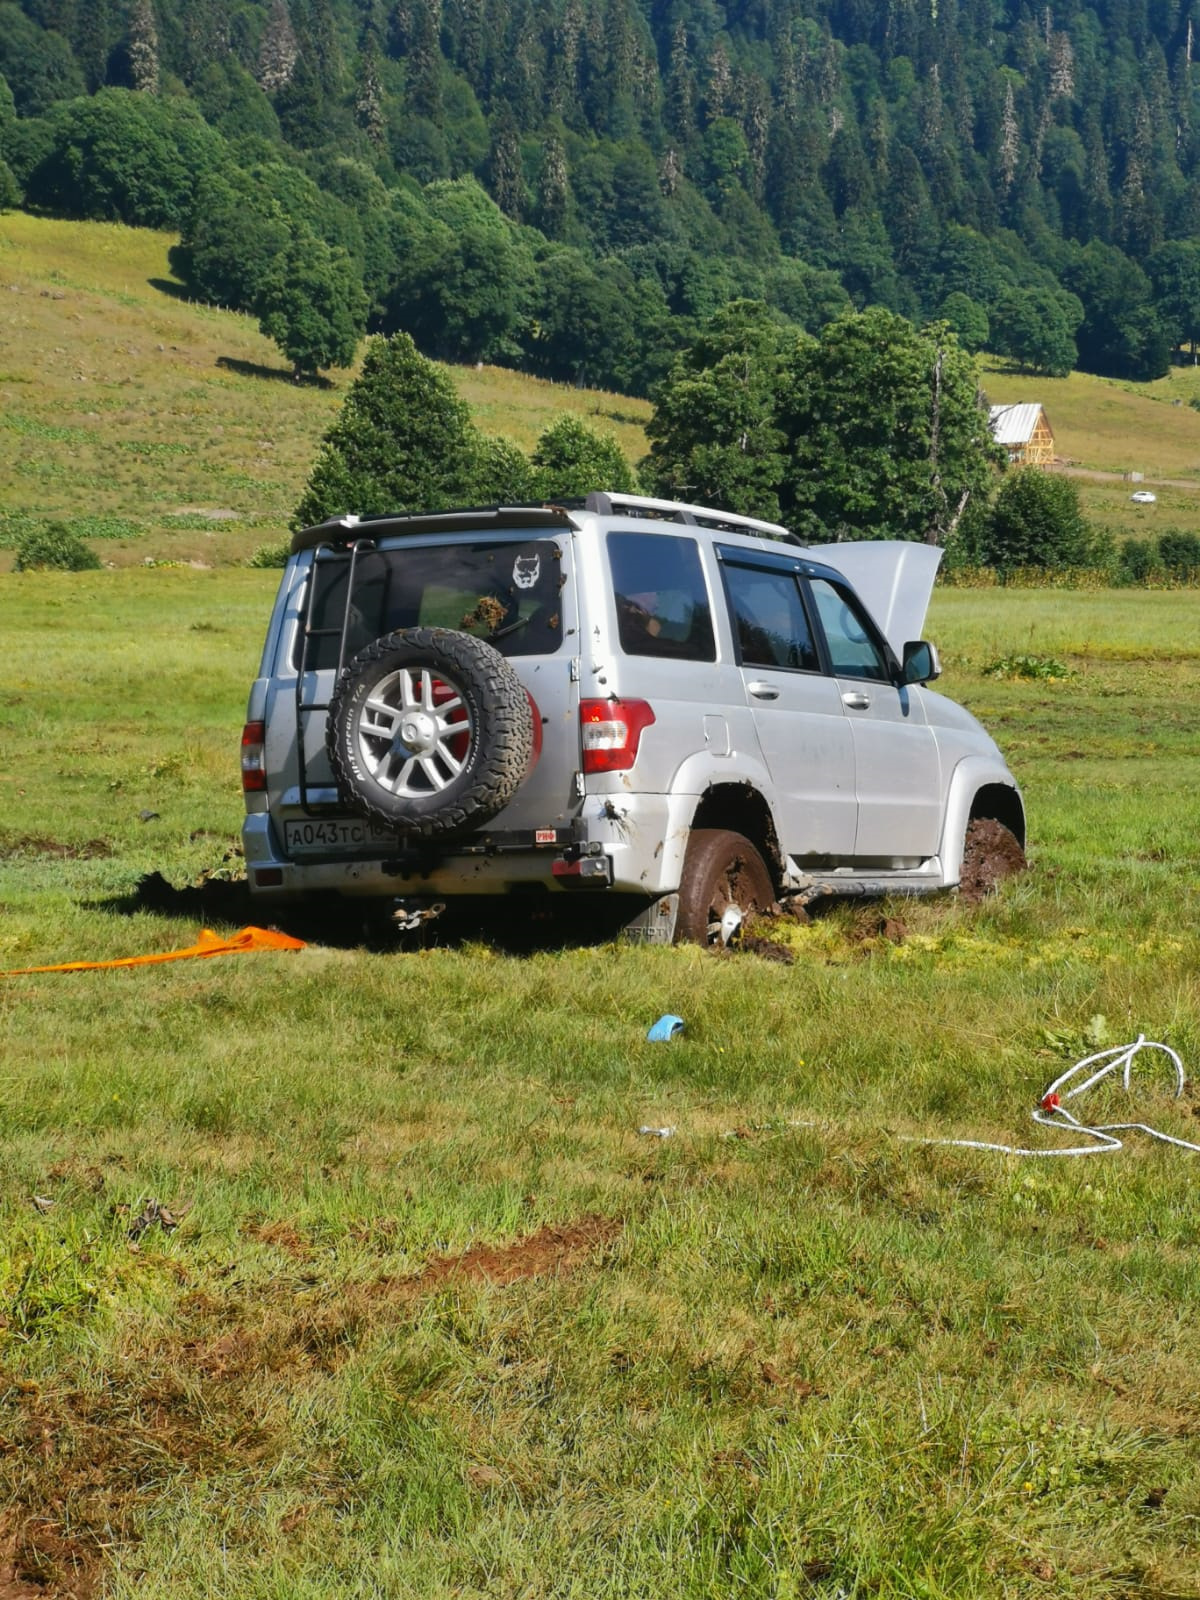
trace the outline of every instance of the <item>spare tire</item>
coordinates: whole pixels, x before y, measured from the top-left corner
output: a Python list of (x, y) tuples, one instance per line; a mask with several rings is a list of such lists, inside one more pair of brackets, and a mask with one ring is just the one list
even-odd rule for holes
[(470, 635), (445, 629), (409, 628), (386, 635), (357, 654), (341, 673), (330, 701), (326, 744), (341, 798), (351, 809), (385, 826), (430, 837), (446, 836), (481, 824), (505, 807), (531, 767), (534, 734), (531, 702), (516, 672), (491, 645)]

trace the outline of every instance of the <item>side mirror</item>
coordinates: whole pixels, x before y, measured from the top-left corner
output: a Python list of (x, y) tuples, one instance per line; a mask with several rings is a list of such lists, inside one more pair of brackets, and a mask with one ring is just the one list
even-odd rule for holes
[(929, 641), (911, 641), (904, 644), (900, 680), (903, 685), (925, 683), (937, 679), (941, 673), (940, 659), (936, 647)]

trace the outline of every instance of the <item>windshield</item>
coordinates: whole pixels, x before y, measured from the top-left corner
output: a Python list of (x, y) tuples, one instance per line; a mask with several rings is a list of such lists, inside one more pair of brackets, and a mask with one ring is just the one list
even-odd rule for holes
[[(485, 640), (506, 657), (553, 653), (563, 640), (560, 595), (563, 582), (560, 549), (555, 540), (543, 538), (398, 547), (361, 551), (355, 566), (353, 589), (347, 606), (348, 552), (324, 551), (317, 553), (307, 668), (336, 668), (342, 649), (342, 630), (345, 625), (345, 662), (373, 641), (399, 628), (437, 627), (466, 632)], [(302, 634), (298, 632), (293, 665), (299, 665)]]

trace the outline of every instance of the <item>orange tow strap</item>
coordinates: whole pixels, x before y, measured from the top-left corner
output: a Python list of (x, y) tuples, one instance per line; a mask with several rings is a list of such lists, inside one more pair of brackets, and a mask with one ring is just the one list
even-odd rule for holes
[(5, 977), (42, 973), (110, 969), (160, 963), (190, 958), (205, 957), (262, 949), (295, 951), (304, 948), (304, 941), (274, 930), (248, 926), (229, 938), (222, 938), (209, 929), (202, 929), (196, 944), (185, 949), (96, 962), (79, 961), (7, 971), (0, 974)]

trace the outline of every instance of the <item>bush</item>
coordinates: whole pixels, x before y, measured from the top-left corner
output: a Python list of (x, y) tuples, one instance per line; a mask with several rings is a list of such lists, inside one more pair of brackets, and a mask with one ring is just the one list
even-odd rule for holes
[(1081, 511), (1077, 487), (1072, 480), (1032, 467), (1014, 472), (1003, 480), (989, 517), (980, 531), (979, 561), (998, 568), (1035, 567), (1052, 569), (1101, 565), (1108, 553), (1101, 538), (1090, 528)]
[(1116, 580), (1121, 584), (1137, 585), (1145, 582), (1157, 565), (1158, 555), (1154, 541), (1131, 539), (1121, 546), (1117, 557)]
[(1159, 564), (1173, 577), (1186, 580), (1200, 572), (1200, 538), (1194, 533), (1181, 531), (1177, 529), (1168, 529), (1161, 534), (1158, 543)]
[(246, 561), (246, 566), (257, 569), (266, 569), (285, 568), (291, 552), (291, 541), (287, 537), (278, 541), (260, 545)]
[(16, 548), (15, 571), (54, 569), (73, 571), (94, 570), (101, 568), (100, 560), (87, 544), (64, 523), (51, 522), (43, 526), (32, 528), (21, 537)]

